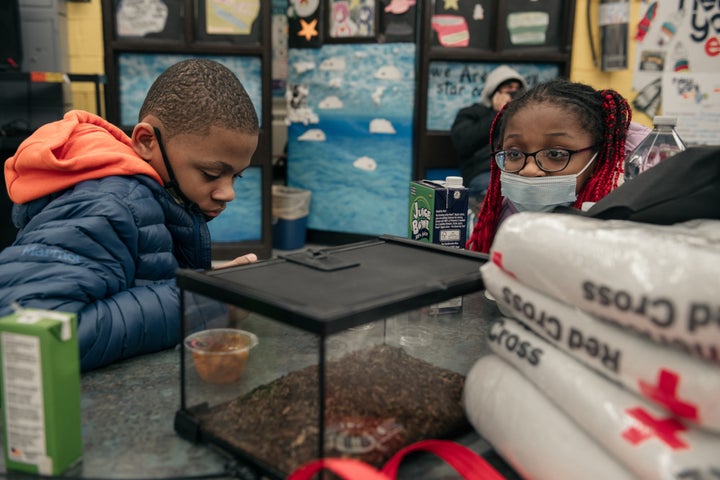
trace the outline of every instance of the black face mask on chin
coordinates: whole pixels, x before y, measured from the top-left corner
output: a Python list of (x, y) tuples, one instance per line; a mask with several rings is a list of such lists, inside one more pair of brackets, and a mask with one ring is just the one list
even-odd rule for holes
[[(199, 207), (194, 203), (182, 192), (175, 176), (171, 165), (166, 154), (164, 146), (159, 129), (156, 127), (152, 127), (157, 138), (164, 164), (169, 176), (169, 181), (164, 186), (165, 190), (168, 192), (178, 205), (182, 205), (189, 209), (195, 209), (199, 211)], [(215, 218), (203, 214), (205, 221), (208, 222)]]
[(152, 127), (156, 136), (164, 164), (169, 177), (169, 181), (165, 183), (164, 187), (177, 203), (184, 206), (191, 206), (193, 202), (190, 201), (180, 188), (171, 165), (166, 154), (160, 131), (157, 127)]

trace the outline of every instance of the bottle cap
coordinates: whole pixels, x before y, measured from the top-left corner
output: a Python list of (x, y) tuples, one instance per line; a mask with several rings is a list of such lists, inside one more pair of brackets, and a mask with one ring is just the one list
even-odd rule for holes
[(449, 188), (450, 187), (462, 187), (463, 185), (463, 177), (459, 176), (447, 176), (445, 180), (445, 186)]
[(652, 119), (655, 126), (670, 126), (675, 127), (677, 124), (677, 117), (671, 116), (656, 116)]

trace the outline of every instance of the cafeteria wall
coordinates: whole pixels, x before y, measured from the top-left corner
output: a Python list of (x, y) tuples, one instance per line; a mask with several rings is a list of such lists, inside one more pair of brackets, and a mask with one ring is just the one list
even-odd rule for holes
[[(638, 94), (632, 90), (635, 49), (633, 37), (643, 8), (643, 2), (636, 0), (630, 0), (630, 14), (628, 48), (628, 68), (620, 71), (604, 72), (594, 66), (590, 39), (586, 19), (586, 12), (589, 6), (594, 26), (591, 34), (596, 51), (600, 42), (600, 34), (597, 25), (600, 0), (576, 0), (576, 13), (575, 17), (570, 76), (571, 80), (588, 84), (598, 89), (611, 88), (617, 91), (630, 101)], [(642, 113), (633, 111), (633, 120), (648, 126), (652, 126), (652, 119)]]
[[(70, 59), (70, 68), (73, 73), (104, 74), (101, 5), (101, 0), (91, 0), (87, 2), (68, 2), (68, 23)], [(576, 14), (573, 39), (570, 80), (587, 83), (596, 88), (613, 88), (629, 99), (635, 98), (636, 92), (632, 92), (632, 69), (610, 72), (602, 72), (593, 65), (592, 53), (586, 22), (586, 11), (589, 5), (593, 23), (597, 26), (598, 12), (600, 0), (576, 0)], [(92, 85), (77, 84), (72, 86), (73, 97), (72, 102), (73, 107), (96, 112), (93, 89)], [(638, 0), (630, 0), (631, 16), (628, 43), (629, 56), (628, 65), (633, 66), (634, 51), (632, 37), (637, 24), (642, 6), (642, 2)], [(634, 119), (642, 124), (651, 125), (651, 119), (640, 113), (634, 113)], [(595, 26), (592, 33), (596, 50), (599, 43), (599, 29)]]
[[(69, 63), (70, 72), (77, 74), (104, 74), (104, 63), (103, 40), (101, 8), (101, 0), (91, 0), (87, 2), (77, 2), (71, 1), (67, 3)], [(85, 110), (94, 113), (99, 113), (96, 106), (94, 85), (84, 82), (71, 84), (72, 100), (72, 108)]]

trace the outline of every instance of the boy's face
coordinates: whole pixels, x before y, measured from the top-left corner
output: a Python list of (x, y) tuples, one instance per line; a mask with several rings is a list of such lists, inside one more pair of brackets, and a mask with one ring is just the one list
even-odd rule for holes
[[(207, 134), (179, 134), (169, 139), (162, 138), (167, 157), (182, 192), (190, 201), (196, 204), (207, 217), (212, 218), (218, 216), (235, 197), (234, 182), (250, 164), (252, 156), (257, 148), (259, 136), (213, 126)], [(152, 163), (166, 183), (170, 178), (165, 167), (159, 147), (153, 153)]]

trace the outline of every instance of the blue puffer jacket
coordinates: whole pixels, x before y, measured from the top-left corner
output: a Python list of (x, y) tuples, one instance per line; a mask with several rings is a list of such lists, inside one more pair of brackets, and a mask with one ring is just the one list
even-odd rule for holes
[[(179, 342), (179, 300), (174, 278), (177, 267), (210, 269), (210, 237), (206, 222), (200, 212), (177, 205), (155, 176), (143, 174), (147, 164), (139, 158), (136, 174), (103, 176), (78, 182), (71, 186), (13, 206), (13, 221), (21, 229), (13, 245), (0, 252), (0, 315), (10, 313), (12, 301), (24, 307), (49, 309), (77, 313), (81, 367), (85, 371), (122, 359), (171, 347)], [(128, 141), (111, 137), (121, 135), (97, 117), (91, 118), (93, 125), (88, 127), (85, 117), (69, 119), (60, 122), (74, 122), (69, 139), (83, 129), (106, 137), (88, 162), (103, 163), (102, 172), (108, 172), (108, 163), (133, 162)], [(52, 145), (34, 149), (24, 143), (5, 167), (9, 192), (20, 187), (23, 175), (32, 175), (21, 168), (23, 154), (43, 158), (42, 148), (52, 151), (54, 161), (67, 165), (69, 158), (78, 159), (77, 151), (68, 153), (67, 139), (62, 148)], [(44, 143), (53, 136), (38, 130)], [(37, 184), (18, 189), (25, 193)], [(121, 158), (100, 160), (105, 155)], [(122, 155), (113, 153), (119, 149), (123, 151)]]

